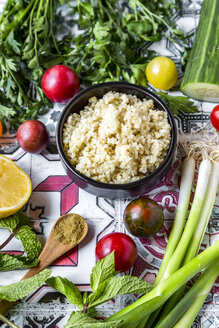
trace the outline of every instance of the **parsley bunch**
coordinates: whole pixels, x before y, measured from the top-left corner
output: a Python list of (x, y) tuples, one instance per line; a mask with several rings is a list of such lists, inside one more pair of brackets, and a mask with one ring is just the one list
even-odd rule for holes
[(164, 36), (169, 38), (170, 42), (178, 43), (180, 46), (183, 63), (185, 63), (186, 59), (183, 54), (188, 54), (189, 44), (189, 37), (185, 36), (181, 30), (176, 28), (174, 20), (171, 20), (173, 13), (179, 11), (178, 1), (154, 0), (156, 1), (144, 0), (131, 0), (127, 2), (114, 0), (77, 0), (77, 6), (72, 5), (72, 19), (77, 26), (79, 31), (79, 35), (75, 36), (70, 33), (67, 38), (61, 41), (59, 45), (64, 59), (65, 64), (71, 66), (80, 74), (80, 78), (86, 85), (108, 81), (126, 80), (132, 83), (146, 85), (145, 68), (149, 61), (158, 54), (153, 51), (149, 50), (144, 42), (155, 42), (161, 40)]
[(44, 69), (43, 62), (48, 59), (51, 53), (58, 53), (58, 50), (54, 33), (54, 19), (57, 2), (56, 0), (8, 0), (0, 19), (0, 114), (0, 120), (7, 119), (11, 126), (16, 126), (20, 123), (28, 119), (33, 118), (45, 113), (47, 107), (52, 105), (44, 95), (40, 86), (40, 82)]
[[(52, 104), (44, 95), (41, 86), (41, 80), (44, 70), (56, 64), (65, 64), (73, 69), (79, 76), (82, 84), (88, 85), (108, 81), (114, 81), (125, 80), (129, 82), (146, 86), (145, 68), (149, 61), (158, 54), (152, 51), (147, 47), (153, 42), (159, 41), (163, 37), (167, 37), (170, 42), (178, 43), (182, 66), (185, 66), (190, 48), (189, 43), (190, 35), (185, 36), (181, 30), (177, 29), (172, 17), (174, 13), (179, 12), (179, 0), (131, 0), (127, 1), (109, 0), (79, 0), (70, 2), (66, 0), (8, 0), (0, 19), (0, 120), (16, 127), (25, 120), (43, 115)], [(55, 31), (57, 25), (60, 29), (64, 23), (74, 28), (59, 41)], [(58, 9), (58, 3), (63, 4), (69, 3), (70, 16)], [(188, 103), (188, 98), (184, 96), (184, 111), (193, 112), (195, 108)], [(176, 97), (175, 106), (180, 107), (180, 99)]]

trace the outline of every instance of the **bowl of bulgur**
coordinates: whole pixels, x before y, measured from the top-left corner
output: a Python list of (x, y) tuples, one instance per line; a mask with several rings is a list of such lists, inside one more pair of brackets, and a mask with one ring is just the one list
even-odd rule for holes
[(57, 126), (56, 137), (58, 151), (65, 170), (71, 179), (81, 188), (95, 195), (112, 199), (135, 197), (148, 191), (161, 182), (171, 165), (177, 142), (177, 131), (173, 116), (167, 105), (154, 93), (143, 87), (123, 82), (107, 82), (93, 86), (81, 91), (67, 104), (62, 112)]

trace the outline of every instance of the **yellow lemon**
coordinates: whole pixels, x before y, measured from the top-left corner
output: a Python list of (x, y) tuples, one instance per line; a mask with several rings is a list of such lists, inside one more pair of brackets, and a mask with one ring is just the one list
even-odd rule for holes
[(32, 186), (31, 181), (28, 175), (23, 171), (11, 160), (4, 156), (0, 155), (0, 218), (6, 217), (16, 212), (23, 207), (23, 206), (28, 200), (31, 194)]

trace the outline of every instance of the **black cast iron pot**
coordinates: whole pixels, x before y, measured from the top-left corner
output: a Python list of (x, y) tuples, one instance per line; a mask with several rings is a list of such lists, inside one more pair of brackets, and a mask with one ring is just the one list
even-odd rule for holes
[[(81, 188), (88, 192), (97, 196), (112, 199), (121, 199), (133, 197), (136, 197), (147, 192), (161, 182), (171, 165), (176, 147), (177, 143), (177, 131), (175, 122), (172, 114), (167, 105), (155, 94), (143, 87), (123, 82), (106, 82), (87, 88), (80, 92), (68, 102), (60, 116), (56, 132), (56, 139), (59, 155), (64, 168), (69, 177)], [(168, 152), (164, 160), (158, 168), (152, 173), (144, 178), (134, 182), (123, 184), (112, 184), (102, 183), (89, 178), (77, 171), (65, 154), (62, 139), (62, 134), (63, 126), (68, 116), (72, 113), (81, 111), (88, 103), (88, 99), (93, 96), (100, 98), (109, 91), (113, 91), (135, 95), (139, 98), (153, 99), (155, 107), (168, 113), (168, 118), (171, 129), (171, 140)]]

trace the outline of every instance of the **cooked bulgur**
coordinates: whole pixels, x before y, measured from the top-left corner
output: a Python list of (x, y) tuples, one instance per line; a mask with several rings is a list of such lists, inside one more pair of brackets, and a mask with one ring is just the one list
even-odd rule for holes
[(170, 126), (167, 119), (167, 113), (161, 110), (154, 109), (153, 100), (140, 100), (136, 96), (115, 92), (108, 92), (100, 100), (95, 97), (90, 98), (87, 106), (79, 113), (74, 113), (69, 116), (63, 128), (63, 142), (65, 151), (69, 159), (78, 171), (87, 176), (100, 182), (124, 184), (138, 180), (146, 176), (155, 170), (161, 163), (164, 159), (169, 147), (170, 141)]

